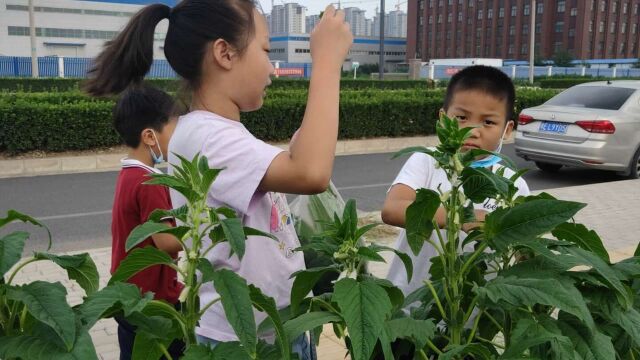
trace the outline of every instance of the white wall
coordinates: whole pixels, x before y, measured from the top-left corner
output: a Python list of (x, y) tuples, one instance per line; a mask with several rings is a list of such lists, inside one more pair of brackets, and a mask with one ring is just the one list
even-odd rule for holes
[[(110, 31), (120, 31), (130, 19), (123, 16), (113, 16), (50, 12), (35, 12), (35, 22), (37, 28), (53, 28)], [(30, 43), (29, 36), (8, 36), (8, 26), (28, 27), (28, 11), (7, 10), (7, 4), (27, 6), (27, 0), (0, 0), (0, 56), (30, 56)], [(101, 50), (106, 40), (98, 39), (55, 37), (43, 37), (36, 38), (38, 56), (52, 56), (50, 55), (81, 57), (95, 57)], [(135, 13), (140, 9), (141, 5), (116, 4), (85, 1), (61, 0), (34, 0), (34, 6), (41, 7), (101, 10)], [(164, 59), (164, 54), (161, 48), (165, 40), (154, 42), (154, 58)], [(168, 21), (163, 19), (156, 30), (156, 36), (163, 39), (167, 29)], [(44, 45), (45, 43), (76, 44), (85, 46)]]

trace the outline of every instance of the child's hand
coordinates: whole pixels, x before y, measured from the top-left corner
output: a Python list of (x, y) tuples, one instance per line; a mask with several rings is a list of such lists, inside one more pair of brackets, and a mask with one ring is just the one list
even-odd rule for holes
[(330, 70), (337, 69), (341, 69), (343, 63), (353, 42), (353, 37), (349, 25), (344, 21), (345, 17), (344, 11), (335, 9), (331, 4), (324, 11), (322, 18), (311, 34), (310, 47), (313, 66), (328, 66)]

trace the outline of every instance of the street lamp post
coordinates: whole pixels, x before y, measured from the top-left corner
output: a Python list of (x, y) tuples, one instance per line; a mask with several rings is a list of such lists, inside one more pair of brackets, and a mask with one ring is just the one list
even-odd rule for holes
[(28, 5), (29, 16), (30, 36), (31, 55), (32, 73), (32, 78), (37, 78), (39, 75), (38, 66), (38, 62), (36, 48), (36, 31), (34, 15), (34, 9), (33, 0), (29, 0)]
[(531, 9), (531, 15), (530, 40), (529, 63), (529, 81), (532, 85), (534, 81), (534, 66), (535, 44), (535, 38), (536, 14), (537, 11), (536, 6), (536, 0), (532, 0), (531, 3), (532, 8)]
[(384, 42), (385, 36), (384, 32), (385, 22), (385, 0), (380, 0), (380, 14), (379, 12), (380, 19), (380, 43), (379, 66), (379, 80), (384, 80)]

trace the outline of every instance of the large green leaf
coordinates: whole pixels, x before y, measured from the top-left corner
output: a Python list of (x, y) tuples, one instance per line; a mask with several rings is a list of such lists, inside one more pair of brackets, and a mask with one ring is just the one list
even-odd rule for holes
[(90, 295), (99, 289), (99, 274), (96, 265), (88, 253), (84, 253), (75, 255), (57, 255), (45, 253), (35, 253), (34, 256), (36, 259), (49, 260), (66, 270), (69, 278), (76, 281), (81, 287), (85, 291), (86, 295)]
[(434, 337), (436, 327), (432, 320), (418, 320), (411, 318), (399, 318), (397, 319), (389, 320), (386, 324), (386, 329), (389, 340), (394, 341), (398, 339), (404, 339), (412, 341), (416, 346), (416, 348), (421, 349), (426, 345), (427, 341)]
[(294, 339), (304, 333), (322, 325), (334, 322), (340, 322), (343, 320), (339, 315), (329, 312), (316, 311), (307, 313), (301, 315), (284, 323), (284, 329), (289, 339)]
[(183, 222), (187, 222), (188, 211), (190, 210), (186, 204), (178, 208), (169, 210), (159, 209), (154, 210), (149, 217), (148, 221), (159, 223), (164, 219), (170, 218), (174, 218), (179, 220)]
[(607, 320), (619, 326), (633, 339), (636, 347), (640, 346), (640, 311), (634, 308), (624, 309), (615, 298), (615, 296), (610, 291), (602, 290), (589, 292), (587, 296), (590, 303), (590, 309)]
[(582, 321), (589, 329), (593, 329), (595, 326), (593, 319), (581, 294), (575, 287), (570, 279), (566, 277), (557, 276), (553, 278), (531, 274), (527, 277), (517, 277), (513, 276), (505, 277), (500, 276), (488, 282), (484, 287), (480, 287), (476, 289), (482, 300), (488, 299), (497, 305), (501, 302), (505, 302), (513, 306), (532, 306), (538, 304), (553, 306), (574, 315)]
[(384, 289), (378, 285), (371, 281), (358, 282), (348, 277), (336, 282), (333, 299), (341, 309), (341, 313), (346, 323), (353, 350), (352, 358), (355, 360), (365, 360), (369, 358), (374, 349), (384, 325), (392, 309), (392, 305)]
[(130, 252), (126, 257), (119, 265), (115, 273), (112, 274), (109, 284), (126, 281), (139, 272), (154, 265), (170, 265), (174, 264), (175, 260), (171, 258), (168, 254), (152, 246), (148, 246), (144, 248), (137, 248)]
[[(171, 175), (161, 174), (151, 174), (152, 179), (145, 182), (145, 184), (156, 185), (163, 185), (175, 190), (184, 196), (188, 201), (192, 202), (196, 201), (199, 197), (198, 193), (194, 191), (191, 185), (180, 179), (176, 177)], [(178, 169), (174, 167), (174, 171)]]
[(241, 219), (237, 218), (228, 218), (226, 219), (221, 219), (220, 224), (227, 240), (232, 250), (238, 257), (240, 260), (244, 256), (246, 245), (245, 243), (246, 237)]
[(495, 198), (497, 194), (505, 196), (507, 195), (509, 188), (508, 180), (501, 176), (497, 175), (491, 171), (485, 168), (473, 168), (469, 167), (464, 169), (461, 175), (461, 179), (463, 183), (464, 194), (474, 203), (481, 203), (488, 198)]
[(494, 354), (490, 351), (484, 345), (476, 343), (470, 343), (463, 345), (457, 345), (446, 348), (444, 353), (438, 357), (438, 360), (466, 359), (465, 355), (472, 355), (474, 359), (481, 359), (488, 360), (495, 359)]
[(145, 307), (153, 298), (153, 294), (149, 292), (142, 296), (139, 289), (136, 285), (118, 282), (108, 286), (87, 297), (83, 303), (78, 306), (77, 310), (84, 326), (87, 329), (91, 328), (99, 319), (112, 316), (119, 312), (123, 312), (125, 317), (136, 311), (142, 311)]
[(201, 274), (202, 278), (199, 280), (203, 283), (206, 283), (212, 281), (213, 281), (214, 277), (215, 271), (213, 266), (209, 260), (205, 258), (199, 258), (198, 260), (197, 269)]
[(171, 342), (164, 340), (164, 341), (148, 335), (143, 332), (136, 332), (132, 352), (132, 359), (137, 360), (156, 360), (162, 358), (163, 353), (161, 346), (165, 347)]
[(328, 272), (340, 272), (334, 265), (331, 266), (301, 270), (291, 275), (295, 277), (291, 292), (291, 308), (294, 313), (296, 313), (299, 305), (304, 298), (308, 295), (321, 277)]
[(158, 233), (162, 232), (171, 228), (170, 226), (164, 223), (160, 223), (156, 222), (148, 221), (134, 228), (127, 239), (125, 249), (128, 252), (151, 236)]
[(407, 281), (411, 281), (413, 273), (413, 264), (411, 258), (406, 254), (396, 249), (387, 246), (383, 246), (375, 244), (373, 244), (369, 247), (378, 251), (390, 251), (394, 253), (399, 257), (405, 268), (407, 275)]
[(8, 210), (6, 218), (0, 218), (0, 228), (1, 228), (10, 223), (16, 221), (20, 221), (24, 223), (29, 223), (43, 228), (46, 230), (48, 238), (48, 245), (47, 250), (51, 248), (52, 241), (52, 237), (50, 231), (47, 226), (38, 220), (32, 217), (14, 210)]
[(611, 338), (603, 334), (599, 331), (590, 331), (581, 325), (580, 321), (573, 316), (563, 312), (559, 312), (557, 325), (564, 335), (568, 337), (572, 342), (577, 353), (585, 360), (616, 360), (616, 355)]
[(214, 286), (220, 297), (227, 319), (241, 342), (251, 356), (255, 356), (256, 352), (257, 336), (256, 324), (253, 312), (249, 288), (245, 280), (232, 271), (226, 269), (222, 269), (215, 272), (214, 277)]
[(291, 360), (290, 349), (290, 339), (287, 335), (283, 327), (283, 323), (279, 313), (274, 299), (265, 295), (261, 290), (253, 285), (249, 285), (250, 293), (250, 297), (254, 307), (260, 311), (265, 312), (270, 320), (273, 324), (277, 335), (276, 340), (283, 356), (282, 359), (287, 360)]
[(0, 358), (4, 359), (8, 359), (49, 360), (53, 359), (58, 360), (97, 360), (98, 358), (91, 338), (87, 332), (83, 332), (78, 336), (72, 349), (67, 351), (59, 347), (53, 339), (47, 337), (30, 335), (10, 336), (0, 337)]
[(512, 333), (510, 343), (502, 354), (501, 359), (510, 359), (521, 358), (521, 354), (528, 349), (540, 345), (550, 343), (552, 351), (556, 354), (555, 359), (561, 359), (572, 360), (576, 359), (576, 354), (573, 348), (573, 345), (570, 339), (562, 334), (555, 324), (549, 319), (543, 319), (538, 321), (528, 318), (523, 318), (518, 321)]
[(488, 215), (486, 220), (485, 227), (486, 237), (494, 242), (498, 249), (505, 249), (510, 245), (516, 242), (537, 237), (552, 230), (557, 226), (565, 222), (571, 218), (581, 209), (586, 205), (581, 203), (557, 200), (540, 199), (520, 204), (506, 211), (500, 211), (494, 212)]
[(576, 260), (577, 264), (582, 265), (590, 266), (593, 272), (595, 272), (601, 276), (603, 281), (612, 289), (616, 291), (616, 294), (622, 306), (626, 308), (631, 307), (633, 303), (633, 296), (627, 290), (620, 279), (617, 271), (596, 254), (581, 248), (565, 247), (558, 247), (559, 252), (573, 256)]
[(30, 235), (29, 233), (21, 231), (17, 231), (0, 238), (0, 279), (16, 264), (20, 261), (26, 241)]
[(243, 229), (245, 236), (257, 236), (266, 237), (276, 241), (278, 241), (278, 238), (274, 235), (270, 233), (264, 232), (254, 228), (248, 227), (244, 227)]
[(440, 205), (440, 198), (439, 194), (432, 190), (424, 189), (418, 189), (416, 193), (416, 200), (407, 208), (405, 225), (408, 242), (412, 251), (415, 255), (419, 254), (426, 239), (430, 237), (434, 229), (432, 221), (436, 212)]
[(47, 325), (52, 328), (65, 345), (67, 352), (71, 350), (76, 339), (75, 315), (66, 301), (66, 290), (62, 284), (58, 283), (50, 283), (42, 281), (36, 281), (29, 284), (14, 287), (12, 286), (7, 287), (7, 298), (25, 304), (29, 312), (34, 318)]
[(362, 246), (364, 247), (359, 247), (357, 253), (361, 259), (365, 261), (382, 262), (386, 262), (384, 258), (380, 255), (377, 252), (375, 248), (371, 248)]
[(610, 261), (609, 256), (600, 238), (596, 232), (592, 230), (588, 230), (584, 225), (573, 223), (565, 223), (556, 227), (552, 232), (552, 233), (557, 239), (571, 242), (586, 250), (593, 252), (609, 264)]

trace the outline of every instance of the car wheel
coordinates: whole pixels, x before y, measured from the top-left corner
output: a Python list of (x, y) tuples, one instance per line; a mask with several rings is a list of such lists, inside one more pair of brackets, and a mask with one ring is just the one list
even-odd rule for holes
[(536, 161), (535, 163), (538, 168), (543, 171), (548, 172), (552, 172), (554, 173), (559, 171), (563, 166), (564, 165), (541, 162)]
[(640, 178), (640, 147), (636, 152), (632, 160), (630, 165), (628, 177), (631, 179), (636, 179)]

